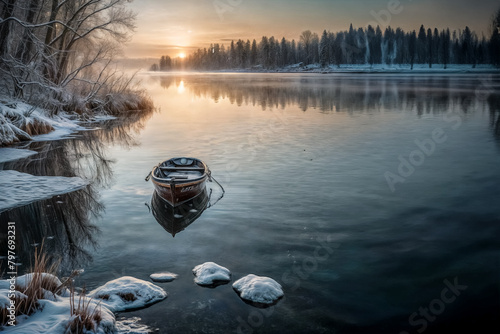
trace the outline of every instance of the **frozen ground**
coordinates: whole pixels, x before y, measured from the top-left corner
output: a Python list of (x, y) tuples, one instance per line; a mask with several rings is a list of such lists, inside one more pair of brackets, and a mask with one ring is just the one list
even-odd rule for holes
[[(121, 319), (117, 322), (113, 313), (132, 308), (145, 307), (155, 302), (163, 300), (167, 295), (165, 291), (151, 283), (130, 277), (123, 277), (107, 283), (102, 287), (95, 290), (82, 299), (81, 303), (88, 304), (89, 313), (95, 309), (100, 310), (101, 320), (96, 326), (96, 331), (83, 331), (83, 333), (103, 334), (108, 333), (120, 333), (133, 334), (150, 332), (150, 328), (139, 323), (141, 318)], [(37, 311), (29, 316), (18, 316), (16, 327), (4, 327), (4, 333), (26, 333), (39, 334), (43, 333), (66, 334), (68, 322), (72, 319), (70, 315), (71, 305), (69, 296), (54, 295), (49, 293), (46, 299), (39, 299), (39, 307)], [(9, 282), (5, 280), (0, 280), (0, 309), (10, 304), (9, 293)], [(25, 285), (29, 282), (31, 275), (18, 276), (18, 281)], [(106, 292), (109, 296), (108, 300), (102, 300), (96, 296), (102, 292)], [(124, 296), (128, 299), (136, 299), (133, 301), (126, 301), (120, 296)], [(75, 296), (75, 301), (77, 306), (80, 296)], [(49, 275), (52, 279), (59, 281), (55, 276)]]
[[(44, 298), (38, 300), (38, 310), (29, 316), (16, 316), (17, 324), (13, 327), (8, 326), (4, 328), (4, 332), (9, 333), (34, 333), (32, 334), (45, 333), (64, 334), (69, 320), (71, 319), (70, 312), (71, 308), (69, 291), (66, 288), (61, 295), (56, 295), (49, 291), (45, 291)], [(96, 308), (100, 311), (102, 319), (99, 325), (96, 324), (96, 334), (112, 333), (115, 327), (115, 319), (113, 313), (106, 308), (100, 306), (98, 302), (83, 296), (82, 303), (88, 304), (90, 313)], [(9, 291), (10, 282), (7, 280), (0, 280), (0, 308), (4, 308), (10, 304)], [(32, 280), (33, 274), (27, 274), (22, 276), (17, 277), (16, 284), (20, 289), (26, 289)], [(50, 280), (56, 286), (61, 285), (61, 281), (55, 276), (45, 273), (41, 273), (45, 280)], [(27, 297), (20, 292), (16, 291), (16, 294), (23, 299)], [(77, 296), (74, 300), (78, 300)]]
[(22, 173), (12, 170), (0, 170), (0, 212), (10, 208), (16, 207), (28, 204), (35, 201), (50, 198), (54, 196), (74, 191), (83, 188), (90, 182), (78, 177), (42, 176), (34, 176), (30, 174)]
[(49, 117), (46, 110), (9, 98), (0, 96), (0, 146), (10, 145), (10, 144), (21, 141), (34, 140), (42, 141), (63, 138), (82, 128), (78, 125), (76, 121), (66, 114), (62, 114)]

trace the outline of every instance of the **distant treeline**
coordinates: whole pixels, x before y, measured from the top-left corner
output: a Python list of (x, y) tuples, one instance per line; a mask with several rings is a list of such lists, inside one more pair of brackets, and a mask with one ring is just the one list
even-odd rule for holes
[(474, 67), (478, 64), (489, 64), (500, 65), (500, 9), (493, 19), (491, 37), (479, 36), (467, 27), (463, 30), (450, 32), (450, 30), (427, 29), (422, 25), (418, 31), (405, 32), (400, 28), (394, 29), (387, 27), (383, 32), (380, 26), (354, 29), (351, 23), (349, 30), (334, 33), (325, 31), (320, 36), (308, 30), (302, 33), (298, 42), (263, 36), (260, 42), (247, 40), (231, 41), (229, 48), (217, 43), (211, 44), (209, 48), (199, 49), (184, 59), (172, 59), (168, 56), (162, 56), (159, 63), (152, 65), (151, 70), (165, 71), (182, 69), (205, 70), (240, 69), (274, 69), (296, 64), (309, 65), (309, 64), (334, 65), (340, 66), (344, 65), (365, 64), (409, 65), (413, 68), (414, 64), (442, 65), (445, 69), (448, 64), (468, 64)]

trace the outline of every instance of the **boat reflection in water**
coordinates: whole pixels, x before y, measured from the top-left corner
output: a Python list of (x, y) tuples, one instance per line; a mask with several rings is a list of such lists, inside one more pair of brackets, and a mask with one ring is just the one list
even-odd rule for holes
[(177, 206), (173, 206), (165, 200), (155, 191), (154, 192), (151, 202), (153, 215), (157, 221), (164, 229), (175, 237), (176, 234), (182, 231), (200, 217), (204, 210), (209, 207), (210, 197), (205, 188), (199, 195)]

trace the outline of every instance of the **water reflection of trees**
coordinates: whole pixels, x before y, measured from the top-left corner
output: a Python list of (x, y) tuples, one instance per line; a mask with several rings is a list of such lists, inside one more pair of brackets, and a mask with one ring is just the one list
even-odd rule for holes
[[(0, 254), (7, 254), (6, 231), (7, 222), (12, 221), (16, 223), (16, 255), (19, 257), (17, 261), (23, 264), (19, 271), (29, 270), (30, 260), (35, 246), (43, 241), (45, 250), (62, 261), (62, 271), (86, 265), (91, 259), (91, 250), (98, 246), (97, 237), (100, 229), (91, 222), (103, 212), (104, 206), (100, 201), (98, 189), (109, 186), (113, 178), (112, 161), (106, 157), (106, 147), (113, 145), (133, 146), (137, 144), (133, 136), (143, 128), (145, 120), (152, 115), (151, 113), (131, 114), (127, 119), (112, 120), (99, 123), (97, 130), (83, 131), (77, 137), (64, 140), (31, 143), (28, 148), (39, 153), (23, 160), (3, 164), (3, 169), (12, 169), (25, 173), (42, 176), (64, 176), (69, 177), (78, 176), (91, 180), (91, 184), (80, 190), (33, 203), (0, 213)], [(7, 262), (2, 261), (0, 271), (5, 272)]]
[(493, 133), (498, 144), (500, 144), (500, 95), (498, 94), (490, 94), (487, 100), (489, 105), (490, 119), (490, 124), (493, 131)]
[(166, 89), (183, 84), (193, 96), (212, 99), (216, 102), (226, 98), (231, 104), (242, 105), (257, 105), (264, 109), (283, 108), (296, 106), (303, 110), (316, 109), (326, 113), (339, 112), (359, 113), (376, 110), (388, 110), (413, 111), (420, 115), (447, 112), (451, 106), (459, 106), (459, 110), (467, 112), (474, 108), (477, 101), (476, 90), (481, 84), (480, 77), (466, 80), (459, 76), (407, 76), (373, 75), (303, 76), (255, 76), (250, 74), (242, 76), (222, 75), (205, 76), (201, 75), (169, 76), (159, 77), (159, 84)]

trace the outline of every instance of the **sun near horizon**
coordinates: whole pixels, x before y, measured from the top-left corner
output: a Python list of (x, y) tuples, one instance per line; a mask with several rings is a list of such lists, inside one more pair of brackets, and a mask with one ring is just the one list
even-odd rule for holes
[(130, 3), (129, 7), (137, 13), (137, 31), (125, 49), (125, 57), (130, 58), (160, 57), (166, 55), (175, 58), (184, 58), (199, 49), (208, 48), (212, 42), (222, 44), (227, 48), (232, 40), (247, 39), (259, 41), (264, 36), (299, 40), (300, 33), (308, 29), (320, 35), (323, 30), (335, 32), (348, 29), (351, 22), (356, 28), (378, 25), (384, 30), (387, 26), (403, 28), (405, 31), (418, 30), (421, 25), (433, 29), (450, 28), (451, 32), (463, 29), (467, 26), (480, 37), (491, 34), (490, 18), (498, 7), (498, 0), (478, 0), (472, 4), (469, 0), (422, 0), (418, 1), (356, 0), (347, 2), (343, 0), (313, 0), (305, 2), (300, 0), (289, 0), (285, 2), (281, 0), (227, 1), (186, 1), (181, 3), (173, 0), (137, 0)]

